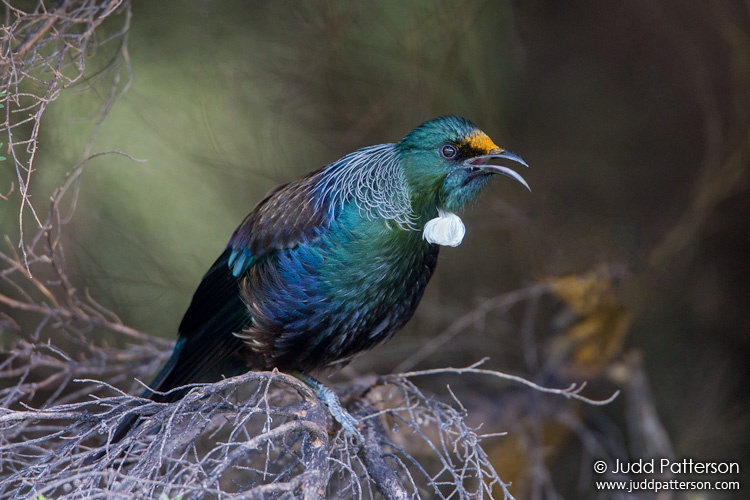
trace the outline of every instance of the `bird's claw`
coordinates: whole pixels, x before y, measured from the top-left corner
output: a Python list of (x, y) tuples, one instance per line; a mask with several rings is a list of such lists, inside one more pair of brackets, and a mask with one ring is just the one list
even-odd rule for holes
[(364, 438), (363, 437), (358, 429), (359, 422), (347, 411), (341, 407), (337, 397), (336, 400), (339, 407), (333, 407), (327, 404), (332, 416), (341, 426), (346, 437), (353, 439), (354, 444), (360, 444), (364, 442)]
[(346, 436), (353, 439), (356, 444), (363, 443), (363, 438), (358, 429), (359, 422), (347, 411), (342, 406), (338, 397), (333, 390), (321, 384), (315, 388), (321, 400), (328, 408), (332, 416), (341, 426)]
[(359, 422), (347, 411), (343, 408), (338, 397), (334, 391), (325, 386), (309, 375), (305, 373), (294, 374), (311, 387), (323, 404), (327, 406), (333, 419), (340, 424), (346, 437), (353, 439), (355, 444), (360, 444), (365, 441), (358, 429)]

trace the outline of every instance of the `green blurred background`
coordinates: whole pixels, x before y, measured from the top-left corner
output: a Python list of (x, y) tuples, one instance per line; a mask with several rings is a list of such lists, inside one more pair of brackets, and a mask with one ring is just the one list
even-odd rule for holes
[[(414, 319), (389, 345), (376, 349), (353, 365), (360, 371), (387, 373), (417, 348), (481, 301), (548, 276), (585, 272), (602, 263), (628, 268), (620, 296), (634, 316), (625, 345), (641, 349), (658, 411), (679, 457), (748, 461), (748, 380), (750, 343), (748, 295), (750, 235), (750, 9), (743, 1), (484, 1), (332, 2), (226, 1), (135, 2), (128, 44), (133, 83), (102, 124), (92, 151), (119, 149), (146, 163), (109, 155), (90, 161), (83, 178), (77, 212), (65, 232), (66, 255), (73, 280), (134, 327), (171, 339), (200, 277), (223, 248), (235, 226), (268, 190), (365, 145), (395, 141), (417, 124), (442, 114), (460, 114), (474, 121), (499, 144), (523, 156), (532, 167), (523, 173), (533, 189), (531, 195), (507, 179), (496, 181), (464, 216), (468, 234), (460, 247), (442, 249), (440, 266)], [(43, 123), (34, 197), (41, 203), (79, 159), (92, 133), (105, 91), (68, 91), (50, 107)], [(475, 327), (419, 366), (455, 366), (490, 355), (489, 367), (516, 372), (517, 343)], [(11, 209), (0, 216), (12, 235), (17, 214)]]

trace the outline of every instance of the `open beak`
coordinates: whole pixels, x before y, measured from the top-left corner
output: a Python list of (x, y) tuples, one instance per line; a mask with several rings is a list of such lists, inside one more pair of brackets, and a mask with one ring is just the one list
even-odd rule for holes
[(528, 164), (519, 156), (507, 150), (498, 149), (490, 152), (490, 154), (476, 157), (469, 160), (464, 164), (468, 168), (478, 168), (486, 173), (501, 174), (510, 177), (516, 180), (526, 187), (531, 192), (529, 185), (521, 175), (507, 167), (488, 163), (493, 160), (503, 159), (513, 161), (522, 165), (528, 168)]

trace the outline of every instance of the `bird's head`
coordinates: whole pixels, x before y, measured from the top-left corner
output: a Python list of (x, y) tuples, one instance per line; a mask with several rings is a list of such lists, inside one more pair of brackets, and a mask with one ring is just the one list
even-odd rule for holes
[(503, 160), (508, 160), (528, 166), (521, 157), (498, 146), (472, 122), (457, 116), (444, 116), (425, 123), (408, 133), (397, 145), (411, 194), (413, 209), (426, 215), (436, 209), (450, 213), (462, 210), (468, 204), (475, 200), (482, 189), (494, 175), (501, 174), (513, 178), (529, 189), (527, 182), (517, 173), (509, 168), (491, 163)]

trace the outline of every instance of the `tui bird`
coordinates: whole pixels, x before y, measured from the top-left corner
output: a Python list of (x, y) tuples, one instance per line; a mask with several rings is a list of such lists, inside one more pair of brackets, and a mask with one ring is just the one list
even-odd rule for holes
[[(456, 213), (472, 202), (494, 174), (504, 174), (529, 187), (520, 175), (504, 166), (489, 165), (488, 161), (506, 159), (528, 166), (520, 157), (499, 147), (470, 121), (456, 116), (444, 116), (422, 124), (396, 143), (365, 147), (295, 181), (277, 187), (256, 206), (233, 233), (225, 250), (203, 277), (179, 326), (179, 336), (170, 359), (143, 396), (159, 402), (179, 400), (187, 390), (172, 390), (194, 382), (208, 382), (247, 371), (276, 369), (294, 374), (312, 387), (347, 433), (358, 436), (356, 420), (343, 410), (334, 393), (311, 377), (308, 372), (329, 367), (342, 367), (359, 353), (387, 340), (411, 318), (435, 269), (440, 245), (457, 246), (466, 232)], [(111, 442), (120, 441), (139, 418), (131, 413), (118, 427)]]

